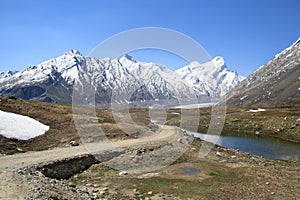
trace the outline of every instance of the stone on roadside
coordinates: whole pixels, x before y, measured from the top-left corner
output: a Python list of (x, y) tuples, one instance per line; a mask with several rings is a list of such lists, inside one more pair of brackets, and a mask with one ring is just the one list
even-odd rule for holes
[(70, 144), (72, 146), (79, 146), (79, 143), (75, 141), (70, 141), (69, 145)]
[(120, 176), (128, 175), (128, 172), (126, 171), (122, 171), (120, 172), (119, 173)]
[(180, 138), (178, 138), (177, 141), (178, 143), (182, 143), (182, 139)]

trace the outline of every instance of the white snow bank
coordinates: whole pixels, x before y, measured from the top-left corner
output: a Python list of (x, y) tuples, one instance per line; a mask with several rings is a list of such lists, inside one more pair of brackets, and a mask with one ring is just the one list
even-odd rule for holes
[(251, 109), (246, 112), (263, 112), (267, 110), (259, 108), (257, 110)]
[(47, 131), (49, 130), (49, 126), (47, 126), (29, 117), (12, 113), (5, 112), (0, 110), (0, 135), (1, 135), (8, 138), (14, 138), (23, 140), (27, 140), (43, 134)]

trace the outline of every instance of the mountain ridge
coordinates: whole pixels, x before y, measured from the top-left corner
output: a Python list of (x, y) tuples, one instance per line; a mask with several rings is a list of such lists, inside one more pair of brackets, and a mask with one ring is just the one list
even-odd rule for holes
[(267, 107), (286, 106), (296, 104), (300, 102), (300, 37), (298, 40), (288, 47), (281, 52), (277, 54), (268, 62), (260, 67), (254, 72), (250, 75), (238, 85), (231, 91), (227, 95), (227, 104), (233, 106), (260, 106)]
[[(181, 98), (188, 99), (194, 96), (198, 99), (218, 98), (223, 95), (228, 91), (236, 84), (242, 80), (242, 77), (228, 69), (223, 58), (218, 57), (207, 63), (201, 64), (197, 62), (193, 62), (193, 69), (198, 72), (190, 73), (180, 70), (186, 68), (191, 67), (191, 64), (175, 71), (167, 66), (137, 61), (129, 55), (124, 55), (119, 58), (106, 58), (100, 59), (83, 56), (78, 50), (69, 50), (60, 56), (46, 61), (38, 65), (30, 67), (18, 72), (0, 74), (0, 95), (11, 95), (19, 98), (50, 102), (67, 103), (72, 103), (72, 94), (74, 83), (80, 80), (87, 81), (86, 84), (91, 84), (95, 90), (95, 98), (98, 103), (110, 103), (113, 95), (119, 95), (119, 102), (159, 100), (177, 100)], [(127, 97), (129, 93), (130, 97), (123, 98), (124, 94)], [(200, 81), (195, 83), (195, 78)], [(207, 75), (201, 75), (206, 71)]]

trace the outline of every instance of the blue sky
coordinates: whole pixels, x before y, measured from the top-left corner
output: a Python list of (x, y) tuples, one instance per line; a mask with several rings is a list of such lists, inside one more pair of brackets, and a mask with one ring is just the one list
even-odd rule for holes
[[(183, 33), (194, 39), (205, 48), (212, 57), (220, 55), (224, 57), (229, 68), (237, 71), (243, 75), (248, 75), (275, 55), (290, 45), (300, 37), (300, 1), (294, 0), (269, 1), (265, 0), (193, 0), (110, 0), (26, 0), (22, 1), (16, 0), (0, 0), (0, 71), (13, 70), (20, 70), (29, 66), (38, 64), (46, 60), (60, 55), (70, 49), (77, 49), (85, 56), (101, 42), (113, 35), (129, 29), (144, 27), (160, 27), (172, 29)], [(185, 63), (180, 59), (165, 53), (146, 51), (133, 54), (136, 60), (147, 61), (150, 57), (155, 62), (171, 65), (176, 68)]]

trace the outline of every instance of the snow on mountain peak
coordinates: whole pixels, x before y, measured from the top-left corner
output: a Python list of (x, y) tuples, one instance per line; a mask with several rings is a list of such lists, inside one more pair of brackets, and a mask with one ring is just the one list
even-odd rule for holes
[(218, 56), (206, 63), (200, 63), (195, 61), (184, 67), (177, 70), (178, 73), (182, 75), (185, 80), (189, 82), (192, 82), (199, 91), (205, 91), (212, 96), (224, 95), (233, 87), (244, 79), (244, 77), (240, 76), (235, 72), (228, 70), (223, 57)]
[(119, 63), (123, 66), (127, 68), (129, 68), (135, 66), (135, 64), (138, 62), (134, 60), (133, 57), (127, 54), (124, 55), (118, 59)]
[(295, 43), (294, 44), (294, 45), (300, 43), (300, 36)]
[(0, 74), (0, 78), (7, 78), (12, 76), (19, 71), (8, 71), (6, 72), (1, 72)]
[(131, 61), (135, 61), (132, 56), (131, 56), (127, 54), (126, 54), (122, 57), (124, 57)]
[(133, 57), (127, 54), (126, 54), (122, 56), (121, 56), (119, 60), (121, 63), (126, 62), (132, 62), (136, 63), (137, 61), (133, 59)]
[[(222, 57), (215, 57), (212, 61), (205, 63), (200, 63), (196, 61), (180, 69), (176, 70), (177, 74), (169, 67), (156, 64), (136, 61), (129, 55), (124, 55), (119, 58), (111, 59), (99, 59), (82, 56), (78, 50), (71, 50), (58, 57), (51, 59), (40, 64), (23, 70), (6, 78), (0, 78), (0, 83), (4, 83), (2, 87), (3, 91), (0, 95), (3, 94), (15, 95), (14, 91), (18, 91), (16, 93), (24, 87), (32, 86), (31, 89), (36, 91), (36, 87), (42, 88), (40, 97), (31, 97), (30, 94), (16, 97), (31, 99), (31, 98), (44, 100), (46, 95), (54, 101), (58, 102), (62, 99), (52, 99), (57, 94), (52, 94), (42, 87), (49, 88), (50, 85), (55, 85), (55, 91), (63, 90), (67, 97), (63, 96), (64, 102), (68, 102), (71, 95), (70, 91), (74, 82), (78, 81), (78, 83), (85, 80), (92, 84), (94, 88), (99, 88), (98, 94), (99, 98), (99, 102), (109, 102), (109, 92), (113, 90), (121, 94), (127, 94), (131, 88), (139, 88), (142, 92), (134, 94), (132, 98), (138, 100), (153, 99), (171, 99), (177, 96), (186, 97), (193, 94), (186, 90), (191, 89), (198, 97), (203, 96), (218, 97), (224, 94), (236, 84), (240, 82), (240, 76), (228, 70)], [(15, 87), (19, 89), (10, 90)]]
[(221, 67), (225, 66), (225, 61), (223, 57), (219, 56), (215, 57), (213, 60), (212, 58), (212, 63), (218, 68), (223, 68)]
[(72, 49), (64, 53), (64, 55), (68, 55), (75, 56), (77, 55), (82, 56), (82, 55), (78, 50), (74, 50)]

